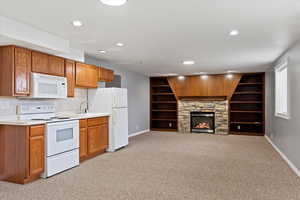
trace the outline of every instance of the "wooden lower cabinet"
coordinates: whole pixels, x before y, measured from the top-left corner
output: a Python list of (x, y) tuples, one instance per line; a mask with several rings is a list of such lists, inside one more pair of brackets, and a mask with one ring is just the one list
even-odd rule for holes
[(44, 129), (44, 125), (28, 126), (20, 126), (0, 125), (0, 141), (1, 139), (0, 148), (1, 149), (0, 156), (0, 164), (1, 168), (0, 175), (1, 180), (22, 184), (24, 184), (39, 178), (44, 171), (45, 149), (44, 143), (45, 143)]
[(80, 160), (82, 161), (88, 158), (90, 158), (100, 154), (104, 153), (108, 147), (108, 117), (98, 117), (100, 118), (96, 118), (86, 119), (80, 120)]
[(88, 127), (88, 154), (94, 154), (101, 151), (102, 149), (101, 142), (102, 138), (101, 137), (100, 126), (96, 126), (92, 127)]
[(87, 128), (80, 128), (80, 159), (84, 159), (88, 156), (87, 137)]
[(30, 137), (29, 140), (29, 176), (33, 176), (38, 175), (44, 172), (44, 161), (45, 157), (44, 156), (44, 136), (36, 136), (34, 137)]

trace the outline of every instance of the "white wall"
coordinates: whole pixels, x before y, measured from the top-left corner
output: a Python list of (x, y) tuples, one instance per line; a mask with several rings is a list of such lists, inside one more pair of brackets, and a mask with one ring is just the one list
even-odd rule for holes
[(275, 74), (273, 70), (268, 72), (266, 76), (266, 88), (269, 105), (268, 103), (267, 108), (267, 115), (269, 116), (267, 119), (267, 135), (271, 140), (288, 159), (294, 166), (300, 170), (300, 155), (299, 157), (300, 149), (300, 77), (300, 41), (298, 43), (284, 54), (280, 59), (287, 57), (289, 61), (288, 68), (290, 99), (290, 103), (291, 117), (289, 120), (277, 117), (274, 115), (275, 105)]
[[(150, 126), (150, 92), (149, 77), (135, 72), (128, 71), (116, 66), (113, 66), (109, 64), (91, 57), (85, 56), (85, 62), (91, 64), (99, 66), (103, 66), (110, 69), (113, 69), (115, 73), (121, 76), (121, 84), (122, 88), (128, 88), (128, 104), (129, 126), (129, 134), (133, 134), (141, 131), (148, 130)], [(99, 85), (104, 86), (103, 83)]]

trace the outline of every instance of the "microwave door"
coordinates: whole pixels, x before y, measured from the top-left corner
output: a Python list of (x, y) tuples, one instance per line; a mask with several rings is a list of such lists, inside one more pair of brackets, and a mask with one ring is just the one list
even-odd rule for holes
[(32, 97), (35, 98), (67, 98), (67, 82), (65, 77), (61, 77), (46, 75), (34, 73), (32, 75)]
[(58, 95), (58, 86), (56, 82), (54, 81), (43, 79), (39, 79), (33, 82), (33, 97), (38, 98), (56, 98)]

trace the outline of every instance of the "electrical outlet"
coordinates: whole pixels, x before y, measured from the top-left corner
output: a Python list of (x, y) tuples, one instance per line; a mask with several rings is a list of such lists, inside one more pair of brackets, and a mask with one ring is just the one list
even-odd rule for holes
[(240, 130), (241, 128), (241, 126), (237, 126), (237, 129)]
[(169, 123), (169, 127), (171, 128), (172, 127), (172, 123)]

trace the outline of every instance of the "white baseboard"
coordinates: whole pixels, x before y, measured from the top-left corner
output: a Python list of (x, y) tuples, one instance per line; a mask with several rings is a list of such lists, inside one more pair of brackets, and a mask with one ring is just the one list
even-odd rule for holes
[(287, 157), (272, 141), (266, 134), (265, 137), (267, 140), (280, 155), (287, 163), (291, 169), (295, 172), (298, 177), (300, 177), (300, 171)]
[(150, 129), (148, 129), (134, 133), (130, 134), (129, 137), (133, 137), (139, 135), (149, 132), (150, 132)]

